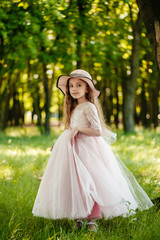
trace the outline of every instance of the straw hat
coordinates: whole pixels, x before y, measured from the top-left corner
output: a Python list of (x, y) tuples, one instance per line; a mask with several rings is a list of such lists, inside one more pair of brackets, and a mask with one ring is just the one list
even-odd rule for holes
[(68, 79), (73, 78), (79, 78), (87, 83), (92, 90), (94, 95), (94, 97), (99, 97), (100, 95), (100, 91), (96, 90), (96, 89), (92, 80), (92, 78), (90, 74), (86, 71), (81, 69), (77, 69), (72, 72), (71, 72), (69, 76), (63, 75), (60, 76), (57, 81), (57, 86), (65, 95), (66, 91), (66, 87)]

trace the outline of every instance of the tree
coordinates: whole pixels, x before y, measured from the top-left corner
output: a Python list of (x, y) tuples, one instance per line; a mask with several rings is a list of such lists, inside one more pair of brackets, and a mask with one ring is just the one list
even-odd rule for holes
[(158, 117), (157, 119), (158, 113), (158, 99), (160, 87), (160, 13), (160, 1), (158, 0), (151, 0), (153, 1), (147, 0), (137, 0), (137, 3), (144, 22), (147, 32), (148, 37), (150, 42), (153, 54), (156, 64), (159, 76), (157, 79), (156, 83), (152, 84), (152, 87), (150, 93), (151, 96), (153, 101), (153, 104), (151, 108), (151, 113), (152, 121), (155, 127), (159, 126), (158, 125)]
[(144, 126), (154, 124), (156, 127), (158, 123), (158, 97), (159, 95), (157, 78), (148, 40), (145, 36), (145, 29), (143, 25), (141, 35), (140, 32), (141, 21), (138, 15), (138, 9), (135, 0), (130, 0), (130, 5), (128, 0), (113, 1), (81, 0), (74, 1), (70, 0), (45, 0), (41, 1), (35, 0), (22, 0), (20, 1), (1, 1), (0, 6), (0, 80), (0, 125), (2, 129), (10, 125), (21, 123), (28, 112), (32, 117), (32, 122), (37, 124), (43, 132), (49, 133), (50, 127), (50, 115), (61, 118), (62, 114), (63, 94), (57, 90), (56, 85), (57, 77), (62, 74), (68, 74), (77, 67), (84, 69), (90, 72), (97, 87), (102, 93), (100, 98), (103, 108), (105, 117), (110, 125), (114, 123), (117, 128), (122, 121), (122, 105), (124, 106), (123, 110), (124, 129), (127, 131), (134, 128), (134, 119), (138, 125), (141, 121)]
[(139, 57), (140, 41), (141, 27), (142, 23), (141, 18), (139, 13), (137, 19), (135, 23), (132, 22), (133, 34), (132, 48), (131, 63), (131, 74), (129, 78), (127, 80), (126, 78), (125, 84), (123, 81), (123, 116), (124, 128), (125, 132), (134, 131), (134, 119), (135, 93), (137, 83), (137, 79), (139, 70)]
[(160, 13), (160, 1), (158, 0), (151, 0), (153, 1), (147, 0), (136, 0), (141, 14), (146, 28), (147, 29), (147, 33), (152, 49), (155, 60), (159, 74), (160, 76)]

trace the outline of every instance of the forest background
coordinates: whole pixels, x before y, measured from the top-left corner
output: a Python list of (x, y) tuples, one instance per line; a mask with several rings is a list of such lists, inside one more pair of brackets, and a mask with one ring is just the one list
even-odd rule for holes
[(119, 128), (123, 127), (125, 131), (133, 131), (135, 124), (141, 125), (145, 127), (152, 127), (156, 128), (160, 123), (160, 82), (149, 41), (146, 35), (146, 31), (135, 0), (128, 1), (124, 0), (117, 1), (93, 0), (43, 0), (39, 1), (23, 0), (8, 0), (0, 2), (0, 120), (0, 129), (3, 130), (8, 126), (17, 126), (32, 123), (38, 125), (41, 133), (50, 133), (50, 125), (60, 125), (63, 114), (63, 107), (64, 95), (56, 88), (56, 83), (58, 76), (62, 74), (67, 75), (73, 70), (77, 68), (81, 68), (86, 70), (92, 75), (95, 85), (101, 92), (100, 100), (102, 104), (104, 113), (107, 123)]
[[(160, 199), (160, 154), (160, 82), (158, 72), (160, 73), (160, 1), (156, 0), (60, 0), (0, 0), (0, 7), (0, 210), (0, 239), (49, 240), (83, 239), (88, 240), (143, 240), (160, 240), (160, 209), (159, 205)], [(92, 76), (97, 89), (101, 91), (100, 99), (106, 120), (118, 134), (118, 141), (112, 146), (118, 153), (125, 164), (131, 171), (139, 183), (154, 203), (154, 207), (142, 212), (137, 211), (136, 215), (125, 218), (120, 217), (108, 220), (102, 219), (97, 220), (99, 231), (93, 235), (86, 228), (85, 224), (81, 231), (76, 229), (74, 221), (66, 220), (51, 220), (33, 217), (32, 209), (41, 179), (45, 170), (50, 153), (50, 149), (55, 143), (63, 128), (63, 106), (64, 96), (56, 86), (58, 76), (62, 74), (68, 74), (76, 68), (86, 69)], [(134, 133), (124, 134), (123, 130), (127, 132), (132, 132), (136, 129)], [(136, 1), (142, 13), (140, 16)]]

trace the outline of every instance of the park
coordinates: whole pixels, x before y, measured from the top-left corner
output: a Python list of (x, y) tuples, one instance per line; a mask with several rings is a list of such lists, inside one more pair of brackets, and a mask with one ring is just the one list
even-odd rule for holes
[[(72, 239), (77, 240), (81, 239), (88, 240), (160, 240), (160, 235), (160, 87), (160, 19), (159, 15), (160, 5), (159, 1), (139, 0), (102, 1), (96, 0), (2, 0), (0, 6), (0, 155), (0, 240), (63, 240)], [(74, 219), (47, 219), (33, 216), (32, 210), (36, 195), (50, 156), (50, 150), (64, 130), (64, 95), (57, 87), (57, 80), (60, 75), (69, 75), (74, 69), (84, 69), (90, 73), (95, 87), (100, 90), (99, 101), (102, 107), (106, 123), (117, 135), (117, 140), (111, 146), (112, 150), (118, 154), (121, 160), (133, 174), (138, 182), (153, 202), (154, 206), (144, 211), (137, 210), (135, 214), (124, 218), (120, 216), (109, 219), (101, 218), (97, 220), (98, 232), (93, 232), (88, 230), (85, 223), (81, 230), (77, 229)]]

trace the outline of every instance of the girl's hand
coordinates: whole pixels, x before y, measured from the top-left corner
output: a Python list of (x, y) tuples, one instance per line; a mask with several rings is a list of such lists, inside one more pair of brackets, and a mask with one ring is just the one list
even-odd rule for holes
[(51, 152), (53, 149), (54, 145), (53, 145), (50, 150)]
[(78, 132), (78, 130), (79, 132), (78, 127), (73, 128), (75, 129), (71, 129), (71, 142), (73, 140), (75, 136)]

